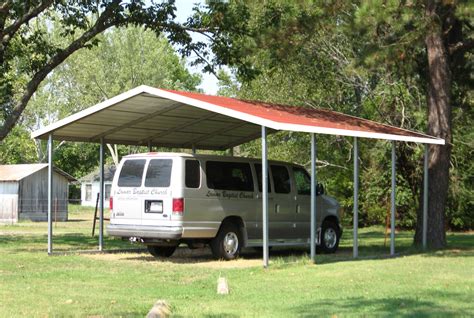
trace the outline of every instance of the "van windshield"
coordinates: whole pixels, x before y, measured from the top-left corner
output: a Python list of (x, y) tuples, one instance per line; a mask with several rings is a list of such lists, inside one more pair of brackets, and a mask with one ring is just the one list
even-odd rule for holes
[(169, 187), (170, 183), (172, 164), (172, 159), (152, 159), (149, 164), (146, 175), (145, 183), (145, 187)]
[(126, 160), (123, 165), (120, 173), (118, 182), (118, 186), (123, 187), (137, 187), (141, 186), (143, 172), (146, 160), (142, 159), (140, 160)]

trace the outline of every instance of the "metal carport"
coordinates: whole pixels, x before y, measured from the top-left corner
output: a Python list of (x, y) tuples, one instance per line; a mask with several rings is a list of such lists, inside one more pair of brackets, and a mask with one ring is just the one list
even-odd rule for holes
[[(266, 180), (268, 167), (266, 138), (268, 133), (284, 130), (311, 133), (311, 259), (315, 261), (316, 229), (316, 168), (316, 143), (315, 134), (328, 134), (354, 137), (354, 257), (358, 256), (357, 236), (358, 224), (358, 156), (357, 137), (392, 140), (391, 254), (394, 255), (395, 185), (395, 141), (425, 143), (423, 219), (423, 246), (426, 246), (426, 236), (428, 195), (427, 164), (428, 144), (444, 145), (444, 140), (423, 134), (324, 109), (304, 108), (193, 93), (164, 90), (146, 86), (140, 86), (70, 116), (32, 133), (33, 138), (48, 139), (49, 177), (49, 190), (52, 183), (51, 173), (53, 165), (52, 143), (53, 139), (60, 140), (100, 143), (100, 154), (101, 184), (103, 184), (103, 156), (105, 143), (132, 145), (157, 146), (181, 148), (216, 150), (224, 150), (261, 137), (262, 141), (262, 175)], [(263, 240), (263, 266), (268, 267), (268, 196), (267, 181), (264, 179), (262, 200)], [(49, 191), (48, 228), (48, 254), (52, 254), (52, 193)], [(99, 250), (103, 250), (103, 201), (101, 198), (100, 208)], [(102, 199), (104, 190), (102, 185), (100, 195)]]

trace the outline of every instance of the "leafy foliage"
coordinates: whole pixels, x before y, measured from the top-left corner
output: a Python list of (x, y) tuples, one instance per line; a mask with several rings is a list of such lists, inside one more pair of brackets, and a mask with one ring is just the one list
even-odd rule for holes
[[(98, 44), (98, 35), (113, 27), (144, 26), (159, 36), (164, 34), (174, 43), (185, 46), (192, 46), (187, 28), (174, 22), (176, 8), (173, 0), (162, 1), (158, 3), (139, 0), (122, 1), (118, 0), (79, 1), (75, 0), (45, 0), (17, 1), (7, 0), (0, 3), (0, 106), (0, 140), (3, 140), (18, 121), (27, 104), (42, 82), (51, 72), (75, 52), (83, 48), (92, 48)], [(57, 36), (52, 37), (50, 31), (51, 26), (59, 30)]]
[[(183, 90), (195, 90), (201, 80), (199, 75), (192, 74), (185, 68), (185, 61), (177, 56), (172, 47), (164, 37), (157, 37), (152, 31), (139, 27), (130, 27), (120, 29), (114, 28), (99, 37), (100, 41), (97, 45), (87, 50), (83, 50), (70, 57), (46, 79), (30, 102), (23, 115), (19, 128), (24, 131), (23, 135), (9, 135), (6, 140), (13, 140), (17, 143), (32, 146), (29, 159), (9, 156), (12, 162), (42, 161), (46, 160), (46, 143), (36, 140), (36, 148), (27, 133), (33, 131), (95, 104), (142, 84), (163, 88)], [(79, 178), (92, 171), (98, 162), (98, 146), (81, 143), (55, 143), (55, 165)], [(61, 41), (61, 29), (52, 28), (49, 32), (51, 37)], [(127, 154), (132, 150), (128, 147), (119, 146), (118, 151), (122, 154)], [(6, 148), (11, 145), (5, 143)]]
[[(236, 83), (232, 83), (232, 76), (221, 76), (222, 93), (239, 97), (307, 107), (324, 107), (412, 130), (425, 131), (427, 126), (426, 113), (426, 53), (423, 42), (428, 20), (418, 18), (423, 15), (421, 4), (403, 5), (398, 2), (372, 1), (355, 5), (349, 2), (312, 5), (276, 1), (262, 3), (247, 3), (249, 13), (245, 33), (226, 33), (233, 44), (230, 50), (246, 52), (244, 60), (234, 63)], [(368, 140), (360, 143), (361, 175), (360, 219), (363, 225), (384, 223), (390, 204), (390, 147), (387, 143)], [(410, 228), (415, 225), (422, 177), (422, 148), (413, 144), (397, 143), (397, 226)], [(319, 136), (319, 178), (327, 183), (328, 190), (338, 198), (349, 212), (352, 208), (352, 189), (350, 151), (350, 142), (342, 138)], [(469, 158), (473, 148), (470, 142), (462, 144), (455, 142), (453, 157), (460, 170), (453, 169), (447, 215), (450, 226), (454, 228), (472, 228), (472, 197), (472, 174), (463, 174), (472, 170), (473, 163), (459, 158)], [(454, 71), (454, 100), (465, 106), (455, 112), (466, 120), (455, 120), (455, 139), (468, 140), (472, 132), (472, 125), (468, 124), (472, 111), (472, 98), (468, 98), (469, 82), (465, 75), (472, 66), (467, 58)], [(309, 160), (309, 137), (288, 133), (270, 139), (270, 157), (274, 159), (291, 160), (306, 164)], [(257, 142), (240, 147), (241, 152), (258, 155), (260, 150)], [(252, 73), (247, 72), (247, 64), (252, 65)], [(468, 4), (459, 6), (461, 13)], [(278, 144), (282, 137), (284, 143)]]

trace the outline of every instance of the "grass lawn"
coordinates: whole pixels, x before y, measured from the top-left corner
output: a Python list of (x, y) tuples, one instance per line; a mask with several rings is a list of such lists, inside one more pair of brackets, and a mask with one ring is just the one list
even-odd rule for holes
[[(360, 259), (352, 260), (351, 230), (347, 229), (343, 237), (340, 250), (334, 255), (317, 255), (317, 266), (309, 262), (306, 250), (275, 249), (270, 252), (270, 269), (263, 270), (260, 255), (252, 250), (244, 251), (242, 259), (229, 262), (214, 261), (208, 249), (190, 251), (180, 248), (171, 259), (159, 260), (140, 252), (95, 254), (81, 253), (68, 253), (64, 255), (46, 256), (46, 223), (22, 222), (16, 225), (0, 226), (0, 317), (88, 316), (101, 317), (144, 317), (157, 299), (163, 299), (170, 303), (174, 316), (231, 317), (248, 316), (252, 317), (327, 316), (474, 316), (474, 233), (448, 233), (448, 249), (422, 254), (411, 246), (413, 233), (405, 232), (397, 233), (396, 250), (402, 254), (395, 258), (388, 258), (389, 246), (384, 247), (384, 236), (382, 227), (373, 227), (360, 230)], [(71, 207), (70, 222), (58, 222), (54, 227), (54, 249), (62, 252), (97, 248), (97, 239), (90, 236), (93, 210)], [(216, 294), (217, 279), (222, 276), (227, 278), (231, 293), (225, 296)], [(112, 249), (136, 247), (127, 242), (106, 238), (105, 246)]]

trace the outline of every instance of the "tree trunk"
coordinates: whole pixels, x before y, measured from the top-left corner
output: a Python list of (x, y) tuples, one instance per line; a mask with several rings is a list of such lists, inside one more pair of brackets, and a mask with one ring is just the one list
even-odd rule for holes
[[(448, 191), (451, 150), (451, 77), (447, 48), (443, 39), (442, 20), (437, 11), (437, 3), (433, 0), (427, 2), (426, 14), (431, 23), (428, 28), (425, 40), (428, 60), (428, 70), (429, 74), (427, 99), (428, 107), (428, 134), (445, 140), (447, 145), (429, 145), (429, 158), (428, 215), (427, 245), (431, 248), (443, 248), (446, 244), (445, 221), (445, 214)], [(415, 244), (420, 245), (422, 240), (422, 208), (418, 212), (418, 219), (415, 237)]]

